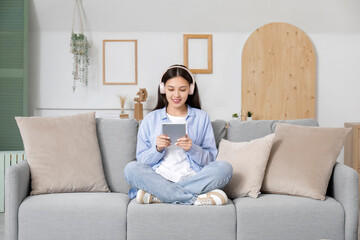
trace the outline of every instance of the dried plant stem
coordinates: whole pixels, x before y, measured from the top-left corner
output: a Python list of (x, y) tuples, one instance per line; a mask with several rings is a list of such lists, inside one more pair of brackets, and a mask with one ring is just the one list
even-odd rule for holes
[(126, 98), (127, 97), (119, 96), (120, 97), (121, 107), (121, 114), (124, 114), (124, 106)]

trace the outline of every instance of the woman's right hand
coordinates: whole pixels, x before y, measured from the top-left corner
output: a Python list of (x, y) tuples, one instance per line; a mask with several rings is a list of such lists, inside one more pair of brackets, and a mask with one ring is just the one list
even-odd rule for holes
[(162, 152), (166, 147), (170, 146), (170, 140), (168, 136), (164, 134), (160, 135), (156, 138), (156, 148), (158, 152)]

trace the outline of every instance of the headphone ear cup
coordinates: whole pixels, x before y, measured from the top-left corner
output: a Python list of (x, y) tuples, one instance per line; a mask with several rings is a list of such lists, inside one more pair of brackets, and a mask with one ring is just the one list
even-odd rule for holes
[(195, 85), (196, 84), (192, 83), (190, 85), (189, 91), (189, 95), (193, 95), (194, 93)]
[(160, 94), (165, 94), (165, 87), (163, 82), (162, 82), (159, 84)]

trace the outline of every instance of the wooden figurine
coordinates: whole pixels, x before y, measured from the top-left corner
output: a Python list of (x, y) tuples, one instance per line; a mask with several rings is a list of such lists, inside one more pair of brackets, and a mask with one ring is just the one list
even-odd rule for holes
[(140, 88), (139, 92), (135, 95), (139, 95), (139, 97), (134, 98), (135, 103), (134, 108), (134, 118), (138, 121), (142, 120), (143, 118), (143, 104), (140, 102), (145, 102), (147, 98), (148, 95), (146, 89), (144, 88)]

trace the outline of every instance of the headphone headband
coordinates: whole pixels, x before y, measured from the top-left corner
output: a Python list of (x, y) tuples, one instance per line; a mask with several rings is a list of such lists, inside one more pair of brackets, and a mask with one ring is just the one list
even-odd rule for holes
[(168, 70), (176, 68), (180, 68), (187, 71), (191, 77), (192, 81), (192, 83), (195, 83), (195, 80), (190, 70), (187, 68), (180, 65), (173, 65), (175, 66), (171, 66), (164, 72), (163, 76)]
[(172, 66), (171, 66), (163, 73), (160, 84), (160, 92), (161, 94), (165, 94), (165, 87), (163, 81), (162, 83), (162, 79), (165, 74), (168, 70), (176, 68), (180, 68), (188, 72), (192, 80), (192, 84), (191, 82), (190, 87), (189, 95), (193, 95), (195, 87), (195, 80), (192, 74), (189, 69), (180, 65), (174, 65)]

